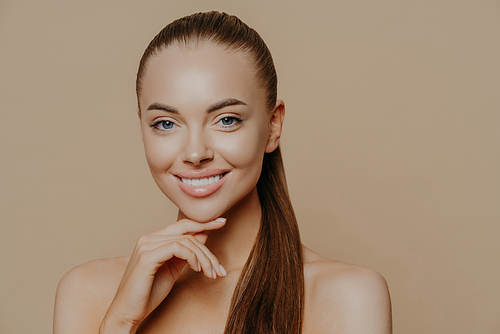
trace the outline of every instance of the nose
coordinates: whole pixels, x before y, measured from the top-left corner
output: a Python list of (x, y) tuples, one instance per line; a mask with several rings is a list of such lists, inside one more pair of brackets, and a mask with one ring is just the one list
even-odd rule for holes
[(187, 138), (182, 156), (182, 160), (186, 163), (190, 164), (194, 166), (198, 166), (205, 162), (212, 161), (214, 154), (204, 135), (202, 131), (197, 131), (189, 133)]

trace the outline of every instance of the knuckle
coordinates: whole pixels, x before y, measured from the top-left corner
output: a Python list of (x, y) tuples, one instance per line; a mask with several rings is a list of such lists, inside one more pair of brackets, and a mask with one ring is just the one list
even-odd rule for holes
[(149, 236), (150, 235), (146, 234), (141, 236), (138, 238), (137, 244), (138, 246), (142, 245), (147, 242), (148, 242), (149, 238)]
[(187, 246), (192, 242), (189, 235), (181, 235), (175, 239), (175, 243), (176, 242), (183, 245)]
[(149, 251), (143, 251), (139, 253), (137, 257), (138, 258), (138, 262), (147, 262), (149, 260), (151, 252)]
[(195, 238), (191, 235), (185, 235), (184, 238), (184, 240), (192, 244), (195, 244)]
[(147, 245), (145, 242), (144, 243), (138, 244), (136, 247), (137, 252), (142, 253), (147, 251), (148, 250)]
[(191, 259), (196, 259), (196, 253), (193, 251), (189, 249), (188, 252), (188, 257)]
[(169, 248), (170, 246), (173, 251), (180, 251), (183, 247), (182, 243), (177, 240), (176, 240), (169, 243)]

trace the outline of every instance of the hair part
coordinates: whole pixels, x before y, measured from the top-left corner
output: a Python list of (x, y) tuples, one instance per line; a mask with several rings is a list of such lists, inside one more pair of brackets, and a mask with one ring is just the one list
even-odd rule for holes
[[(262, 211), (261, 226), (250, 254), (240, 276), (232, 297), (230, 309), (224, 333), (229, 334), (284, 333), (300, 334), (302, 328), (304, 308), (304, 283), (302, 247), (297, 222), (289, 196), (280, 149), (279, 146), (274, 152), (265, 153), (261, 174), (257, 184), (257, 189)], [(243, 52), (254, 65), (257, 80), (265, 92), (266, 104), (269, 110), (273, 110), (277, 100), (277, 77), (271, 53), (258, 33), (233, 15), (213, 11), (205, 13), (197, 13), (177, 20), (169, 24), (154, 38), (146, 49), (141, 59), (137, 75), (136, 90), (138, 100), (141, 93), (142, 83), (149, 60), (167, 48), (176, 45), (190, 47), (212, 42), (229, 52)]]

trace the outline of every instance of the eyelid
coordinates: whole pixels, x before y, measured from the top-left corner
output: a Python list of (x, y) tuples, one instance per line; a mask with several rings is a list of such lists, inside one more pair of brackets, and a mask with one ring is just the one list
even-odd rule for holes
[[(149, 125), (152, 129), (156, 130), (156, 131), (164, 133), (172, 131), (173, 129), (174, 128), (179, 126), (176, 121), (169, 117), (162, 116), (164, 117), (159, 117), (154, 119)], [(170, 122), (175, 126), (171, 129), (162, 129), (157, 126), (163, 122)]]
[[(232, 114), (221, 114), (216, 117), (214, 121), (214, 125), (219, 127), (219, 129), (226, 130), (234, 130), (240, 127), (242, 122), (244, 121), (243, 118), (238, 115)], [(234, 123), (230, 125), (223, 125), (219, 123), (225, 118), (229, 118), (234, 119)]]
[(243, 119), (240, 115), (233, 113), (223, 113), (218, 115), (215, 117), (214, 122), (215, 123), (219, 122), (221, 119), (231, 117), (229, 118), (234, 118), (242, 121)]
[(159, 121), (170, 121), (174, 123), (178, 123), (176, 119), (175, 118), (170, 116), (163, 115), (161, 116), (157, 116), (152, 119), (151, 122), (152, 123)]

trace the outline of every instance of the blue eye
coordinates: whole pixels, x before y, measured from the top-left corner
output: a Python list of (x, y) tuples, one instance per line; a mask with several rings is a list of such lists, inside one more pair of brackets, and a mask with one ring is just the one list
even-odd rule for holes
[(166, 129), (164, 130), (172, 129), (174, 125), (174, 123), (170, 121), (160, 121), (158, 125), (159, 125), (161, 129)]
[(153, 128), (155, 128), (160, 131), (167, 131), (173, 129), (175, 125), (175, 123), (171, 121), (167, 120), (160, 120), (155, 122), (150, 126)]
[(225, 117), (220, 120), (221, 124), (225, 126), (229, 126), (233, 125), (236, 120), (234, 117)]
[(217, 123), (222, 130), (234, 130), (240, 126), (243, 120), (240, 118), (236, 116), (226, 116), (221, 118), (220, 118)]

